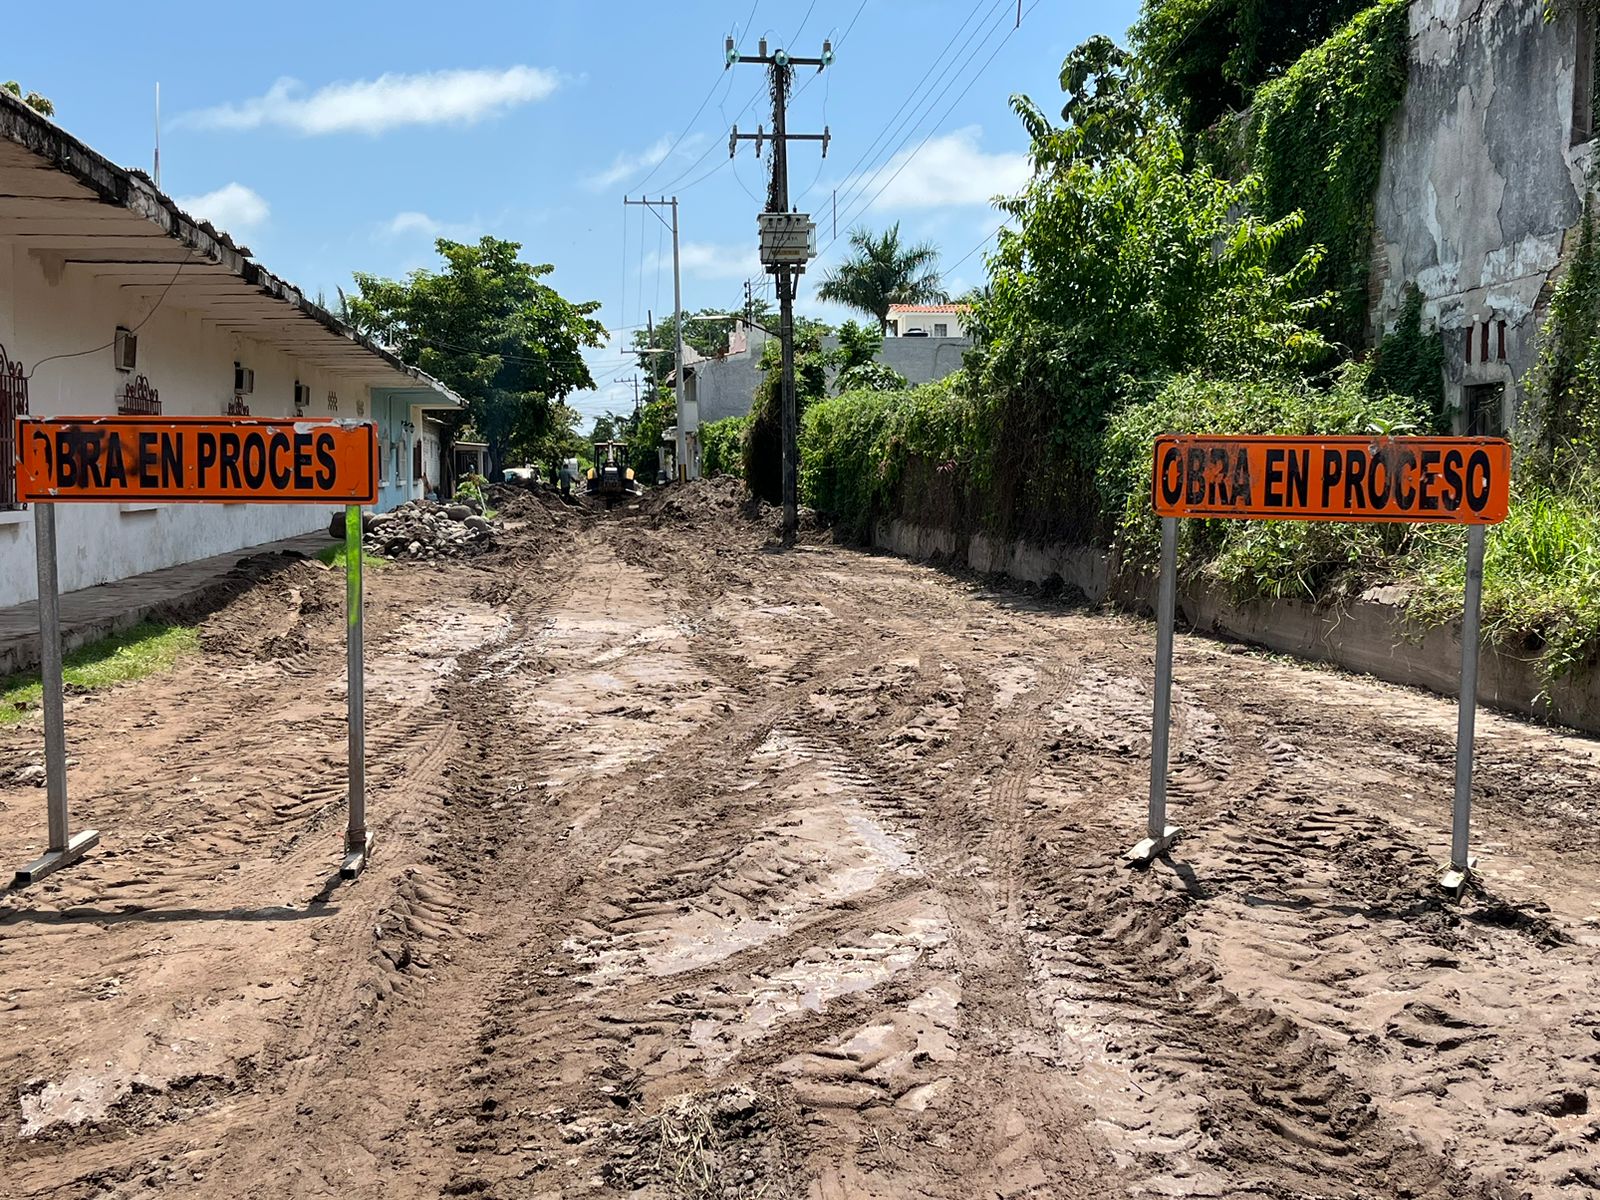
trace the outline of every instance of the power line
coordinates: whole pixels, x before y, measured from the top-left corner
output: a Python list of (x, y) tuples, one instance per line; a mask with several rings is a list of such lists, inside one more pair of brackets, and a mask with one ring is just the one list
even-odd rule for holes
[[(846, 225), (878, 199), (915, 158), (931, 139), (941, 123), (948, 118), (950, 114), (982, 76), (1019, 27), (1020, 25), (1009, 28), (989, 56), (972, 76), (956, 97), (929, 129), (928, 133), (911, 153), (905, 156), (889, 179), (861, 205), (857, 206), (854, 212), (847, 215)], [(863, 187), (870, 187), (875, 178), (892, 161), (894, 156), (890, 157), (885, 163)], [(1032, 13), (1043, 0), (1036, 0), (1024, 11), (1024, 18)], [(988, 41), (987, 36), (973, 52), (966, 61), (970, 62)], [(954, 83), (954, 78), (937, 99), (942, 99), (944, 95)], [(824, 254), (837, 240), (837, 234), (824, 249)], [(900, 144), (901, 148), (910, 137), (915, 135), (915, 129)], [(900, 147), (896, 148), (897, 155)]]
[[(856, 176), (863, 164), (867, 162), (901, 114), (918, 99), (924, 85), (939, 67), (973, 19), (989, 0), (978, 0), (972, 10), (957, 28), (937, 57), (931, 62), (918, 82), (907, 92), (900, 105), (888, 119), (867, 147), (844, 174), (846, 179)], [(990, 14), (990, 17), (1007, 0), (998, 0)]]
[[(882, 162), (869, 174), (863, 177), (857, 177), (854, 183), (848, 189), (845, 203), (846, 213), (846, 225), (860, 213), (861, 209), (856, 203), (864, 192), (872, 186), (882, 174), (889, 167), (922, 125), (922, 120), (917, 114), (917, 110), (910, 111), (889, 136), (891, 141), (910, 123), (910, 128), (888, 152)], [(958, 67), (941, 75), (941, 79), (945, 79), (944, 87), (935, 97), (932, 93), (931, 88), (926, 102), (929, 108), (939, 103), (960, 78), (962, 74), (993, 37), (997, 29), (991, 29), (974, 46), (974, 41), (982, 28), (982, 24), (974, 29), (960, 50), (966, 50), (968, 46), (973, 47)], [(918, 147), (918, 152), (941, 122), (955, 106), (954, 102), (944, 114), (932, 123), (928, 135)], [(956, 103), (962, 98), (987, 66), (986, 62), (971, 78), (958, 97)], [(1015, 29), (1010, 27), (1001, 41), (1001, 46)], [(909, 158), (901, 162), (896, 174), (910, 161)], [(987, 19), (991, 19), (1000, 6), (991, 10)], [(882, 189), (871, 198), (875, 200)], [(915, 156), (915, 150), (911, 157)]]
[[(643, 190), (645, 186), (660, 168), (671, 156), (687, 136), (717, 90), (720, 80), (713, 82), (688, 122), (660, 159), (655, 162), (644, 177), (637, 182), (631, 190)], [(754, 0), (745, 23), (746, 32), (753, 19), (761, 0)]]

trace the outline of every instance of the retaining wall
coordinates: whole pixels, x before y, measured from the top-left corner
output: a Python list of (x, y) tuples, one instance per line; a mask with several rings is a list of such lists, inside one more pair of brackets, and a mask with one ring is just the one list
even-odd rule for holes
[[(1451, 696), (1459, 691), (1460, 643), (1459, 624), (1426, 629), (1406, 620), (1395, 589), (1374, 588), (1354, 603), (1334, 606), (1292, 600), (1234, 603), (1216, 589), (1179, 583), (1178, 623), (1196, 633), (1236, 641)], [(1088, 547), (999, 541), (895, 520), (876, 525), (874, 543), (881, 548), (914, 559), (940, 558), (1026, 582), (1041, 583), (1055, 578), (1082, 591), (1093, 602), (1109, 601), (1140, 612), (1153, 610), (1154, 578), (1116, 573), (1106, 552)], [(1480, 665), (1479, 702), (1514, 713), (1548, 719), (1588, 733), (1600, 733), (1600, 673), (1586, 670), (1545, 688), (1532, 657), (1485, 647)]]

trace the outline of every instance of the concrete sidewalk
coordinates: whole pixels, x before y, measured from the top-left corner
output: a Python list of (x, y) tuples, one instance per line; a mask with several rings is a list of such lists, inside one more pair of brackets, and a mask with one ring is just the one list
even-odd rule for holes
[[(68, 651), (135, 625), (158, 610), (170, 607), (201, 607), (225, 588), (227, 575), (247, 556), (289, 551), (312, 556), (333, 543), (326, 532), (314, 532), (289, 539), (241, 549), (63, 594), (60, 599), (63, 649)], [(36, 667), (39, 661), (39, 635), (37, 601), (0, 609), (0, 677)]]

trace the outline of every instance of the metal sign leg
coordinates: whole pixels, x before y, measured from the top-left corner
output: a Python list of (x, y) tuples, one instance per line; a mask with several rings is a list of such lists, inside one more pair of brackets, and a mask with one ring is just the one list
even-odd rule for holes
[(348, 803), (348, 821), (344, 858), (339, 872), (344, 879), (353, 878), (363, 870), (371, 853), (374, 837), (366, 827), (365, 808), (364, 747), (363, 567), (362, 516), (360, 506), (352, 505), (346, 508), (347, 638)]
[(1482, 525), (1472, 525), (1468, 531), (1468, 555), (1462, 626), (1462, 659), (1458, 715), (1458, 729), (1451, 859), (1449, 867), (1440, 878), (1440, 887), (1456, 894), (1464, 888), (1476, 863), (1469, 851), (1477, 685), (1480, 650), (1481, 600), (1487, 528)]
[(74, 837), (69, 833), (63, 686), (63, 658), (61, 645), (55, 509), (53, 504), (40, 503), (33, 506), (37, 560), (48, 814), (48, 844), (46, 854), (16, 872), (16, 885), (28, 885), (77, 860), (100, 841), (98, 830), (86, 830)]
[(1131, 863), (1147, 864), (1168, 851), (1184, 831), (1166, 824), (1166, 806), (1175, 613), (1177, 541), (1177, 518), (1162, 518), (1162, 546), (1157, 608), (1157, 650), (1147, 837), (1132, 848), (1126, 857)]

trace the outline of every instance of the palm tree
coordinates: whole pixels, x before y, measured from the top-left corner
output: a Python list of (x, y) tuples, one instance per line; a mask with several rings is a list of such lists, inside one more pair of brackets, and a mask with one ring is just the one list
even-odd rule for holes
[(903, 246), (897, 223), (876, 237), (864, 228), (851, 231), (848, 241), (854, 252), (851, 258), (827, 274), (817, 290), (819, 299), (841, 303), (877, 317), (882, 332), (887, 330), (889, 307), (894, 304), (943, 303), (946, 298), (936, 266), (940, 254), (932, 243)]

